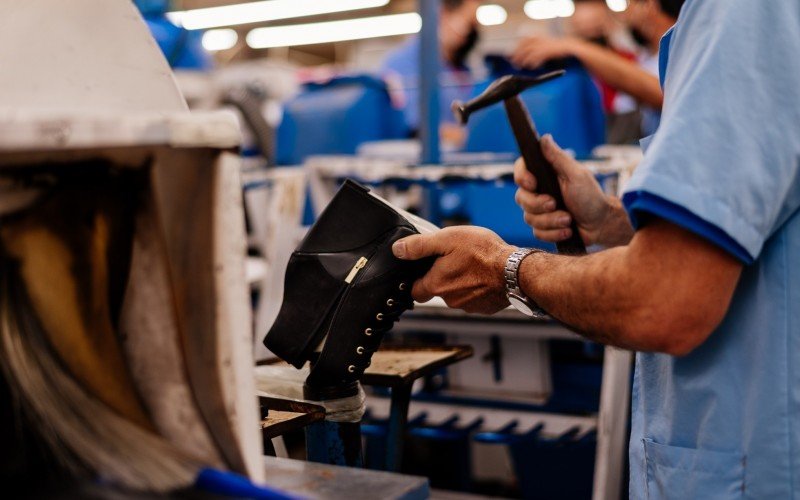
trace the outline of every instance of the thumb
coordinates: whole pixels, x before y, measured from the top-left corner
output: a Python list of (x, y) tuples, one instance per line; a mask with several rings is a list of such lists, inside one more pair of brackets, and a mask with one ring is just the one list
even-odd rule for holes
[(396, 241), (392, 246), (392, 250), (395, 257), (405, 260), (417, 260), (426, 257), (440, 254), (435, 233), (427, 235), (413, 235)]
[(558, 145), (550, 134), (546, 134), (541, 140), (542, 151), (545, 157), (553, 166), (559, 178), (567, 181), (574, 177), (577, 169), (581, 168), (574, 158), (565, 151)]

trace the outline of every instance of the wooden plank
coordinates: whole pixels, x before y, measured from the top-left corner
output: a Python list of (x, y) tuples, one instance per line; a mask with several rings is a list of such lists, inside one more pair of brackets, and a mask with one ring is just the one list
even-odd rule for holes
[(290, 431), (300, 429), (314, 422), (324, 420), (325, 416), (325, 410), (322, 406), (301, 401), (263, 394), (258, 394), (262, 410), (268, 410), (267, 417), (261, 420), (261, 427), (264, 438), (271, 439)]
[(365, 385), (392, 387), (406, 384), (442, 368), (472, 356), (473, 350), (471, 346), (461, 345), (459, 346), (431, 347), (390, 347), (379, 350), (373, 356), (371, 365), (365, 372), (361, 382)]
[(264, 439), (271, 439), (282, 435), (288, 432), (301, 429), (317, 421), (324, 420), (324, 414), (308, 413), (299, 413), (270, 410), (268, 416), (261, 421), (261, 427)]
[[(431, 373), (443, 367), (473, 356), (473, 347), (466, 345), (457, 345), (455, 346), (394, 346), (382, 348), (373, 355), (370, 366), (365, 372), (361, 380), (364, 385), (391, 387), (404, 384)], [(262, 365), (280, 365), (291, 366), (281, 360), (274, 358), (267, 360), (262, 360), (256, 363)]]

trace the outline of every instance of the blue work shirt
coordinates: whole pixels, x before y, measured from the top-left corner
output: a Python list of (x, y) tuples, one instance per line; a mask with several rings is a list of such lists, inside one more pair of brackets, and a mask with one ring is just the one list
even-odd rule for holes
[(674, 29), (662, 41), (662, 75), (665, 97), (661, 126), (650, 140), (642, 163), (633, 176), (622, 199), (635, 225), (648, 213), (671, 221), (719, 246), (746, 264), (723, 322), (700, 347), (684, 357), (643, 353), (637, 355), (632, 406), (632, 432), (630, 444), (631, 498), (673, 499), (790, 498), (800, 495), (800, 215), (800, 178), (800, 4), (795, 0), (687, 0)]
[[(394, 98), (401, 103), (407, 126), (412, 130), (419, 130), (420, 98), (420, 39), (416, 36), (412, 36), (398, 48), (388, 54), (381, 68), (381, 75), (387, 78)], [(455, 68), (445, 61), (440, 60), (440, 121), (448, 123), (454, 123), (455, 119), (451, 110), (451, 103), (455, 100), (467, 101), (472, 95), (473, 80), (469, 71), (465, 68)]]

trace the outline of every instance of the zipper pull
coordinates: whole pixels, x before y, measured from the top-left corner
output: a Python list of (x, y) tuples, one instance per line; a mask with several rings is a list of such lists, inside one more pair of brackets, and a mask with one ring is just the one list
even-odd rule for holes
[(368, 261), (368, 259), (364, 257), (360, 257), (353, 267), (348, 275), (345, 279), (346, 283), (350, 284), (361, 269), (364, 268)]

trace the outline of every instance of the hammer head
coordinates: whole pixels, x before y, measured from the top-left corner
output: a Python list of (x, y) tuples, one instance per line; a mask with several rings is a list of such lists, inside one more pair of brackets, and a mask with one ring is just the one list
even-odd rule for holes
[(473, 112), (489, 106), (501, 101), (515, 97), (521, 92), (529, 88), (561, 76), (566, 72), (563, 70), (557, 70), (537, 77), (533, 77), (518, 75), (506, 75), (496, 80), (481, 94), (466, 103), (459, 101), (453, 101), (451, 108), (457, 121), (462, 125), (467, 123), (469, 117)]

